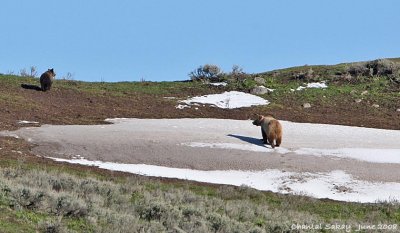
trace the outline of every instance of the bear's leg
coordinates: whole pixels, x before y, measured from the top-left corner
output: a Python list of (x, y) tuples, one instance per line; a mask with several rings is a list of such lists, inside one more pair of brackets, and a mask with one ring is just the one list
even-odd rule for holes
[(263, 139), (262, 139), (264, 144), (268, 144), (267, 136), (263, 129), (261, 127), (261, 131)]
[(279, 136), (278, 137), (276, 140), (276, 146), (279, 147), (281, 143), (282, 139), (282, 138), (283, 137)]
[(275, 148), (274, 141), (275, 140), (274, 136), (270, 134), (269, 136), (268, 134), (268, 140), (272, 148)]

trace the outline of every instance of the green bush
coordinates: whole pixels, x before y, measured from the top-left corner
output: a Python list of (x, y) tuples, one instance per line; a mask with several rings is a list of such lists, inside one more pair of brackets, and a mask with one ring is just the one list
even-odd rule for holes
[(372, 74), (369, 68), (366, 67), (366, 63), (364, 62), (356, 62), (358, 63), (353, 63), (348, 67), (347, 72), (352, 76), (370, 76)]
[(12, 200), (10, 204), (13, 208), (18, 209), (26, 208), (29, 209), (36, 209), (40, 206), (42, 201), (44, 198), (44, 193), (41, 191), (35, 191), (31, 190), (28, 188), (17, 188), (19, 189), (13, 191), (11, 195), (12, 195)]
[(144, 219), (148, 221), (155, 220), (160, 220), (162, 216), (166, 213), (167, 209), (162, 203), (156, 202), (154, 203), (150, 203), (147, 205), (143, 205), (138, 209), (140, 218)]
[(387, 59), (380, 59), (372, 61), (366, 63), (365, 66), (371, 70), (372, 74), (373, 75), (386, 76), (391, 75), (399, 71), (400, 67), (398, 63), (391, 61)]
[(49, 220), (40, 222), (39, 225), (40, 232), (49, 233), (54, 233), (65, 232), (65, 230), (62, 225), (61, 223), (61, 219), (57, 219), (59, 220)]
[(375, 60), (366, 62), (359, 62), (350, 64), (347, 71), (350, 75), (355, 76), (387, 76), (395, 74), (398, 74), (400, 67), (399, 63), (386, 59), (379, 59)]
[(75, 198), (71, 196), (63, 195), (54, 200), (52, 207), (52, 212), (60, 216), (82, 217), (85, 217), (88, 213), (88, 207), (87, 207), (85, 202), (78, 198)]
[(206, 64), (206, 65), (198, 67), (197, 69), (189, 73), (189, 76), (192, 81), (215, 82), (219, 82), (221, 77), (223, 76), (223, 73), (220, 68), (216, 65), (210, 64)]

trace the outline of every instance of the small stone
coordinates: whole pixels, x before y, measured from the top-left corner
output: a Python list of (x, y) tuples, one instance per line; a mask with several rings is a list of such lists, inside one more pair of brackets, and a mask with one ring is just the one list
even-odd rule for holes
[(255, 77), (254, 80), (257, 84), (261, 85), (265, 85), (265, 79), (264, 79), (260, 77)]
[(357, 103), (359, 103), (363, 100), (361, 99), (356, 99), (355, 102)]
[(303, 108), (311, 108), (311, 104), (309, 103), (304, 103), (303, 106)]
[(362, 92), (361, 95), (365, 95), (368, 94), (368, 91), (366, 90)]
[(373, 104), (372, 107), (378, 108), (381, 107), (377, 104)]
[(258, 86), (254, 88), (250, 91), (251, 94), (260, 95), (267, 94), (274, 91), (273, 89), (267, 88), (263, 86)]
[(395, 111), (400, 112), (400, 108), (399, 108)]

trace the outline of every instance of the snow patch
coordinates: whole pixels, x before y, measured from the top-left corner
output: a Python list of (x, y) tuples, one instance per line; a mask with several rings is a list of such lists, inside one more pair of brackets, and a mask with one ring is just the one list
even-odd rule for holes
[(193, 147), (206, 148), (227, 149), (231, 149), (248, 151), (261, 152), (276, 152), (281, 154), (285, 154), (291, 152), (290, 150), (281, 147), (277, 147), (273, 150), (269, 145), (268, 147), (261, 144), (260, 145), (250, 144), (229, 143), (213, 143), (195, 142), (191, 142), (189, 143), (181, 143), (180, 145)]
[(209, 83), (210, 85), (217, 86), (227, 86), (227, 83), (225, 82), (216, 82), (214, 83)]
[(91, 161), (84, 159), (71, 159), (49, 158), (56, 161), (91, 166), (95, 166), (104, 169), (115, 171), (127, 172), (147, 176), (174, 178), (218, 184), (224, 184), (238, 186), (245, 185), (259, 190), (270, 191), (281, 193), (300, 194), (318, 198), (329, 198), (334, 200), (367, 203), (373, 203), (379, 201), (387, 201), (400, 200), (400, 183), (386, 182), (388, 183), (376, 182), (371, 182), (354, 179), (351, 175), (339, 170), (326, 173), (307, 173), (285, 172), (274, 169), (267, 169), (263, 171), (245, 171), (229, 170), (225, 171), (219, 170), (207, 171), (167, 167), (142, 164), (125, 164), (96, 161)]
[(21, 120), (16, 123), (21, 124), (39, 124), (39, 122), (31, 121), (23, 120)]
[(268, 92), (272, 92), (276, 90), (274, 89), (269, 88), (262, 86), (257, 86), (259, 87), (268, 91)]
[(78, 154), (79, 155), (72, 156), (72, 159), (86, 159), (84, 157)]
[(328, 87), (325, 82), (326, 81), (321, 81), (323, 82), (319, 82), (309, 83), (307, 84), (307, 88), (326, 88)]
[[(190, 98), (179, 102), (189, 106), (195, 104), (209, 104), (218, 108), (231, 109), (244, 107), (248, 107), (258, 105), (265, 105), (269, 104), (269, 101), (257, 96), (250, 94), (242, 92), (234, 91), (226, 92), (220, 94), (213, 94), (202, 96), (198, 96)], [(178, 108), (179, 104), (177, 107)]]
[(180, 104), (175, 107), (178, 109), (191, 108), (191, 106), (189, 105), (182, 105)]
[(385, 149), (363, 148), (348, 148), (326, 149), (302, 148), (294, 151), (295, 153), (303, 155), (324, 156), (330, 156), (342, 158), (347, 158), (374, 163), (395, 163), (400, 164), (400, 149)]
[[(325, 82), (326, 81), (321, 81), (323, 82), (317, 82), (309, 83), (304, 87), (305, 86), (300, 86), (295, 90), (300, 91), (307, 88), (319, 88), (323, 89), (328, 87)], [(292, 88), (291, 91), (294, 91)]]
[(241, 150), (248, 151), (260, 152), (286, 154), (291, 153), (295, 153), (300, 155), (311, 156), (315, 156), (322, 157), (322, 156), (343, 158), (346, 159), (354, 159), (356, 160), (374, 163), (393, 163), (400, 164), (400, 149), (385, 149), (363, 148), (349, 148), (327, 149), (307, 148), (289, 149), (281, 147), (276, 147), (273, 149), (268, 145), (258, 144), (260, 145), (252, 144), (228, 143), (215, 143), (193, 142), (188, 143), (182, 143), (179, 145), (186, 146), (204, 148), (227, 149)]

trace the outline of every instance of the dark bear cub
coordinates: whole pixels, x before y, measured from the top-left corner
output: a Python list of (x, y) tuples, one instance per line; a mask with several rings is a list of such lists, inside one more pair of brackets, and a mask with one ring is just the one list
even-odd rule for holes
[(45, 91), (50, 90), (51, 87), (56, 75), (53, 68), (51, 69), (49, 69), (40, 76), (40, 82), (42, 91)]

